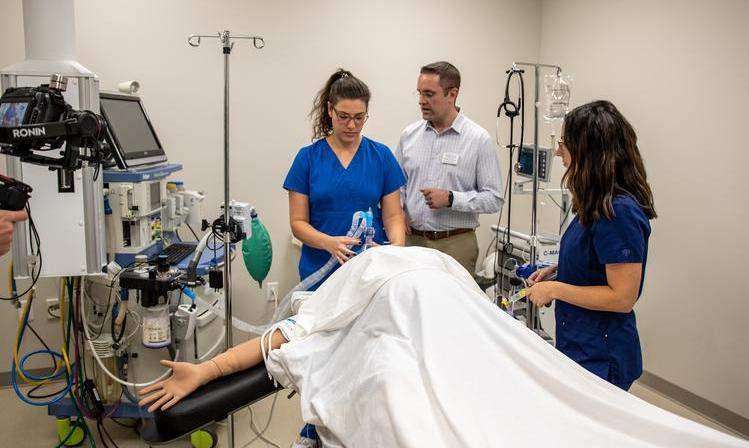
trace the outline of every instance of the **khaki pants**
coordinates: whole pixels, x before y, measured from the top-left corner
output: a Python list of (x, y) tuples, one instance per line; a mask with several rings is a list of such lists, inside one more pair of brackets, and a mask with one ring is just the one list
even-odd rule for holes
[(431, 240), (425, 237), (412, 234), (407, 236), (406, 241), (406, 246), (416, 246), (429, 248), (437, 250), (451, 256), (457, 261), (473, 276), (475, 272), (476, 261), (479, 254), (477, 238), (475, 231), (471, 231), (437, 240)]

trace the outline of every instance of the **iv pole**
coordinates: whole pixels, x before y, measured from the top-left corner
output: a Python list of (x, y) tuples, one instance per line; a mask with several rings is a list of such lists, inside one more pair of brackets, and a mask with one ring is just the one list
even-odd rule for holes
[[(262, 49), (265, 45), (263, 38), (259, 36), (253, 36), (241, 35), (233, 36), (230, 31), (226, 30), (213, 35), (204, 35), (192, 34), (188, 36), (188, 44), (193, 47), (199, 47), (202, 38), (217, 38), (221, 42), (224, 59), (224, 221), (225, 225), (223, 237), (224, 243), (224, 270), (225, 318), (225, 351), (233, 347), (232, 324), (232, 302), (231, 261), (229, 244), (231, 237), (229, 232), (230, 190), (230, 168), (229, 159), (230, 151), (229, 134), (230, 126), (229, 103), (229, 67), (230, 57), (234, 44), (233, 40), (240, 39), (251, 40), (255, 49)], [(234, 448), (234, 424), (233, 413), (227, 417), (227, 435), (229, 448)]]
[[(539, 132), (540, 87), (540, 69), (544, 67), (556, 69), (558, 76), (562, 70), (560, 66), (536, 63), (520, 62), (513, 62), (513, 68), (520, 66), (534, 67), (534, 78), (535, 82), (534, 95), (534, 129), (533, 152), (533, 167), (531, 225), (531, 231), (529, 244), (530, 248), (530, 264), (536, 266), (538, 260), (537, 247), (538, 243), (537, 214), (539, 182), (538, 173), (539, 146), (538, 142)], [(538, 309), (529, 299), (527, 305), (527, 326), (534, 331), (541, 329), (539, 318)]]

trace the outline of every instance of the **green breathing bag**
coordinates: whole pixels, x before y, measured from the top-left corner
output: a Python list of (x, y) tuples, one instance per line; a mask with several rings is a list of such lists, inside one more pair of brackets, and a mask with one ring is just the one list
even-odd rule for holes
[(242, 243), (242, 250), (245, 266), (251, 277), (256, 280), (261, 288), (263, 280), (267, 277), (272, 263), (272, 246), (270, 237), (267, 230), (258, 217), (254, 209), (251, 215), (251, 237), (244, 239)]

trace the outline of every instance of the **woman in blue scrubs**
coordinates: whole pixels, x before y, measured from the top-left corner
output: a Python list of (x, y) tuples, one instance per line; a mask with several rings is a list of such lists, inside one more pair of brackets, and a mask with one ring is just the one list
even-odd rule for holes
[(339, 69), (328, 80), (316, 97), (310, 114), (314, 124), (314, 142), (299, 151), (282, 186), (289, 192), (290, 221), (292, 232), (303, 244), (299, 268), (300, 278), (304, 279), (319, 269), (333, 256), (342, 265), (355, 254), (346, 246), (359, 245), (361, 241), (346, 237), (355, 211), (374, 211), (375, 243), (382, 244), (386, 241), (394, 245), (404, 245), (405, 235), (399, 189), (405, 184), (405, 179), (395, 157), (388, 147), (362, 135), (362, 129), (368, 117), (369, 90), (367, 85), (347, 71)]
[[(363, 136), (362, 129), (368, 117), (368, 106), (371, 95), (367, 85), (347, 71), (340, 69), (331, 76), (315, 98), (310, 116), (314, 124), (313, 144), (300, 149), (282, 186), (289, 192), (290, 223), (293, 235), (303, 243), (299, 267), (299, 276), (303, 280), (325, 265), (332, 255), (342, 265), (355, 254), (349, 247), (361, 244), (359, 240), (347, 237), (354, 212), (373, 210), (374, 241), (380, 245), (387, 241), (393, 245), (405, 245), (405, 228), (400, 201), (400, 187), (405, 184), (405, 179), (395, 157), (387, 146)], [(319, 440), (314, 426), (307, 423), (300, 434), (302, 439), (293, 446), (319, 446)], [(335, 269), (309, 289), (315, 290)]]
[[(576, 215), (562, 237), (558, 265), (539, 270), (530, 277), (529, 299), (538, 306), (544, 306), (556, 298), (556, 347), (592, 373), (625, 390), (642, 374), (642, 356), (633, 308), (641, 293), (647, 260), (650, 231), (649, 220), (656, 217), (653, 198), (637, 143), (635, 131), (614, 105), (606, 101), (595, 101), (576, 108), (566, 116), (557, 152), (567, 170), (562, 180), (573, 196), (572, 210)], [(556, 281), (546, 281), (554, 272), (558, 274)]]

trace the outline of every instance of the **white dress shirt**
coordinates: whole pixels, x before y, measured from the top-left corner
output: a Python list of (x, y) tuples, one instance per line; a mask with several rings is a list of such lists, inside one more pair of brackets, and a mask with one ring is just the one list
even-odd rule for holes
[[(501, 189), (501, 175), (499, 162), (494, 145), (487, 131), (460, 112), (451, 126), (439, 133), (425, 120), (421, 120), (406, 127), (401, 136), (396, 152), (396, 156), (407, 180), (406, 186), (401, 189), (403, 204), (413, 227), (419, 230), (443, 231), (461, 228), (478, 228), (478, 215), (500, 212), (503, 201)], [(421, 192), (422, 188), (436, 188), (453, 191), (453, 207), (431, 210)]]

